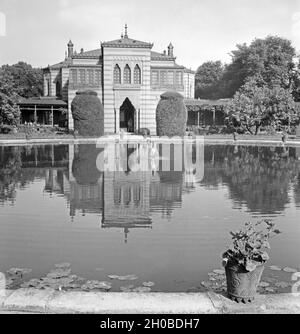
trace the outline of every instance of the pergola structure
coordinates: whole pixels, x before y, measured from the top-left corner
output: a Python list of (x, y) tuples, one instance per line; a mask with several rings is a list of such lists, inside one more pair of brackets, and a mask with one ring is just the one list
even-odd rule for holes
[(224, 125), (225, 121), (225, 106), (229, 103), (230, 99), (211, 100), (193, 99), (185, 99), (184, 102), (187, 108), (188, 116), (187, 125), (190, 126), (206, 127), (207, 126), (220, 126)]
[(50, 98), (38, 98), (24, 99), (19, 102), (18, 105), (20, 112), (20, 120), (21, 124), (27, 124), (29, 123), (41, 125), (55, 126), (55, 125), (63, 127), (67, 126), (63, 120), (63, 113), (68, 107), (67, 102), (58, 99)]

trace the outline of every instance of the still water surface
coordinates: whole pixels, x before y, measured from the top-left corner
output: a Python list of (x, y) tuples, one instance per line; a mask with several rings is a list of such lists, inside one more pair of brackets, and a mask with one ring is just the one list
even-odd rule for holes
[[(201, 162), (192, 170), (183, 164), (183, 170), (175, 171), (172, 155), (162, 157), (160, 147), (157, 170), (137, 171), (132, 166), (125, 171), (99, 171), (96, 164), (102, 151), (93, 144), (77, 145), (63, 145), (0, 147), (0, 271), (4, 272), (13, 267), (33, 269), (28, 277), (42, 277), (59, 262), (69, 262), (74, 273), (89, 279), (108, 280), (107, 275), (138, 275), (136, 284), (146, 281), (155, 281), (155, 291), (185, 291), (207, 279), (207, 273), (220, 266), (220, 256), (230, 242), (229, 231), (238, 229), (246, 221), (255, 221), (264, 218), (271, 218), (283, 233), (272, 240), (269, 265), (300, 267), (300, 149), (291, 147), (276, 147), (205, 145), (201, 151)], [(139, 145), (127, 149), (125, 166), (131, 154), (139, 150)], [(168, 172), (161, 166), (167, 162), (172, 170)], [(121, 283), (115, 282), (112, 291), (117, 291)]]

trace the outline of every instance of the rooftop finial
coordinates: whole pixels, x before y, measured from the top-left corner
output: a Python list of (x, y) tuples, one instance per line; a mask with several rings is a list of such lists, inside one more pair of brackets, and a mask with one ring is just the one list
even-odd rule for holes
[(128, 38), (127, 27), (127, 22), (125, 25), (125, 33), (124, 38)]

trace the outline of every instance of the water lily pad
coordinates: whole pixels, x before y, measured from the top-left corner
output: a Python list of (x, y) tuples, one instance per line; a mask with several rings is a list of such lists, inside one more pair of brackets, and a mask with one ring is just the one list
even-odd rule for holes
[(85, 290), (91, 290), (95, 289), (106, 290), (110, 290), (112, 286), (111, 283), (104, 281), (90, 280), (86, 282), (86, 283), (82, 285), (82, 289)]
[(11, 278), (7, 278), (5, 282), (6, 286), (6, 288), (10, 287), (14, 282), (15, 281)]
[(273, 265), (269, 267), (271, 270), (277, 271), (281, 271), (282, 269), (282, 268), (278, 266)]
[(259, 287), (264, 287), (262, 288), (267, 287), (270, 285), (268, 282), (263, 282), (263, 281), (259, 283)]
[(129, 285), (127, 286), (121, 286), (120, 289), (122, 292), (131, 292), (131, 289), (135, 288), (134, 287), (134, 285)]
[(71, 273), (71, 269), (69, 268), (56, 268), (58, 269), (52, 270), (49, 274), (48, 272), (47, 277), (52, 278), (57, 278), (68, 277)]
[(109, 278), (112, 279), (124, 280), (135, 280), (139, 278), (135, 275), (127, 275), (123, 276), (117, 275), (108, 275)]
[(284, 267), (286, 268), (283, 268), (283, 272), (284, 271), (288, 273), (294, 273), (298, 271), (299, 270), (292, 268), (288, 267)]
[(146, 287), (151, 287), (155, 285), (155, 283), (150, 281), (146, 282), (143, 282), (142, 285)]
[(286, 282), (282, 281), (283, 282), (279, 282), (275, 283), (275, 286), (279, 288), (285, 288), (289, 287), (290, 284)]
[(30, 273), (32, 270), (33, 269), (25, 268), (12, 268), (7, 271), (7, 274), (15, 276), (16, 275), (21, 275)]
[(142, 286), (143, 287), (138, 287), (132, 290), (134, 292), (144, 293), (145, 292), (151, 292), (151, 288), (150, 287), (146, 287)]
[(65, 262), (61, 263), (55, 264), (55, 267), (58, 268), (70, 268), (71, 264), (67, 262)]
[(214, 268), (213, 273), (220, 275), (224, 275), (225, 274), (225, 270), (223, 269), (215, 269)]

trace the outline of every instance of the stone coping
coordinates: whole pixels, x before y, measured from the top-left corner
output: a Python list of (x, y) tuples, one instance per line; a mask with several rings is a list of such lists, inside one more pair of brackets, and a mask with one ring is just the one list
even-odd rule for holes
[[(111, 135), (111, 136), (96, 138), (72, 138), (66, 139), (60, 138), (52, 139), (48, 138), (42, 139), (0, 139), (0, 146), (25, 145), (57, 144), (92, 144), (98, 142), (102, 142), (102, 143), (121, 140), (119, 141), (123, 142), (118, 135)], [(210, 144), (219, 144), (242, 145), (271, 145), (282, 146), (283, 144), (280, 139), (269, 138), (259, 138), (251, 139), (247, 138), (234, 140), (231, 138), (204, 137), (199, 136), (200, 140), (202, 137), (205, 143)], [(168, 141), (168, 139), (163, 137), (153, 136), (144, 138), (143, 136), (135, 135), (131, 135), (123, 139), (129, 142), (136, 143), (151, 141)], [(300, 138), (298, 139), (289, 139), (285, 142), (285, 146), (300, 146)], [(194, 142), (195, 138), (188, 138), (186, 139)]]
[(95, 314), (204, 314), (239, 314), (243, 313), (250, 314), (300, 314), (300, 293), (295, 293), (258, 295), (253, 303), (245, 304), (239, 304), (230, 300), (224, 295), (217, 294), (212, 292), (202, 293), (144, 293), (106, 292), (56, 291), (52, 289), (39, 290), (32, 288), (23, 288), (15, 290), (6, 290), (0, 294), (0, 313), (58, 313), (84, 314), (88, 313)]

